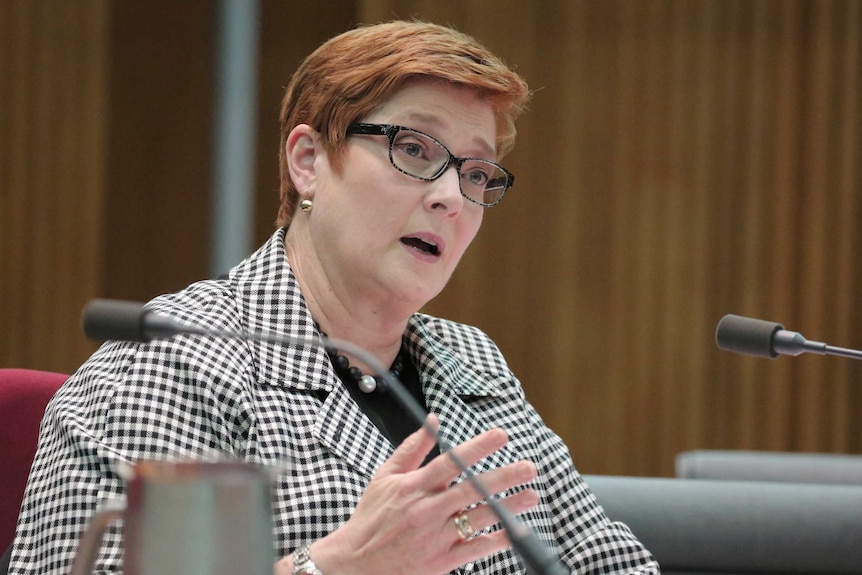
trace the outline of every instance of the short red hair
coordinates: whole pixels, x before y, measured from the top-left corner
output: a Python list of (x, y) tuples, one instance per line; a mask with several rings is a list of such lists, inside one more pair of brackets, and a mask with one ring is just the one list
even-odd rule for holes
[(529, 90), (525, 81), (473, 38), (449, 27), (417, 21), (396, 21), (387, 23), (358, 27), (328, 40), (304, 60), (294, 74), (283, 98), (280, 117), (280, 203), (277, 226), (289, 225), (300, 198), (287, 170), (286, 143), (291, 130), (299, 124), (308, 124), (321, 134), (333, 165), (337, 169), (345, 146), (347, 127), (385, 102), (409, 79), (420, 77), (443, 80), (475, 90), (492, 104), (497, 120), (497, 147), (498, 159), (511, 150), (515, 137), (514, 121), (523, 110), (529, 97)]

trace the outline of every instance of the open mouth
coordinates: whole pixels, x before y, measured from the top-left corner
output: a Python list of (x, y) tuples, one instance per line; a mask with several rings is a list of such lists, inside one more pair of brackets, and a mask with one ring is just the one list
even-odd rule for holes
[(417, 237), (401, 237), (401, 242), (422, 252), (425, 253), (436, 256), (440, 254), (438, 245), (421, 239)]

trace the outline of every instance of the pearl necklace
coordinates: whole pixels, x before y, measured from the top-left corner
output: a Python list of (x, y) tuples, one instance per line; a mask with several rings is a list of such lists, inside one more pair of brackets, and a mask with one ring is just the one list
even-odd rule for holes
[[(385, 387), (384, 383), (381, 378), (367, 374), (363, 374), (359, 368), (350, 365), (349, 359), (345, 356), (338, 353), (338, 350), (331, 348), (327, 348), (327, 352), (334, 368), (336, 372), (343, 381), (347, 382), (348, 378), (356, 383), (359, 389), (364, 393), (369, 394), (377, 390), (378, 386)], [(390, 369), (390, 373), (397, 379), (399, 378), (403, 367), (402, 348), (399, 352)], [(324, 339), (328, 336), (324, 332), (320, 332)]]

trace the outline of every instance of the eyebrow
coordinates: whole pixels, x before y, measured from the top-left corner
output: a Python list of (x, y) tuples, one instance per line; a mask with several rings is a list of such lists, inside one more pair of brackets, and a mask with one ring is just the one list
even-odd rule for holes
[[(429, 115), (421, 112), (412, 111), (407, 113), (404, 117), (407, 121), (413, 120), (436, 127), (445, 128), (445, 125), (437, 115)], [(494, 147), (482, 138), (474, 137), (473, 141), (486, 151), (489, 156), (496, 159), (496, 151)]]

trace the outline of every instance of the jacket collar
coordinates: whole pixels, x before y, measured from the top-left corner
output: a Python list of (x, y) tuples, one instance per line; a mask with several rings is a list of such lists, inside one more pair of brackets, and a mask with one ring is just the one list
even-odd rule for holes
[[(232, 270), (230, 278), (233, 283), (243, 329), (252, 332), (283, 334), (286, 338), (304, 340), (318, 338), (319, 334), (287, 260), (284, 244), (286, 228), (280, 228), (259, 250)], [(260, 384), (283, 386), (302, 391), (330, 391), (337, 380), (331, 371), (327, 354), (322, 348), (308, 346), (252, 341), (250, 347)]]

